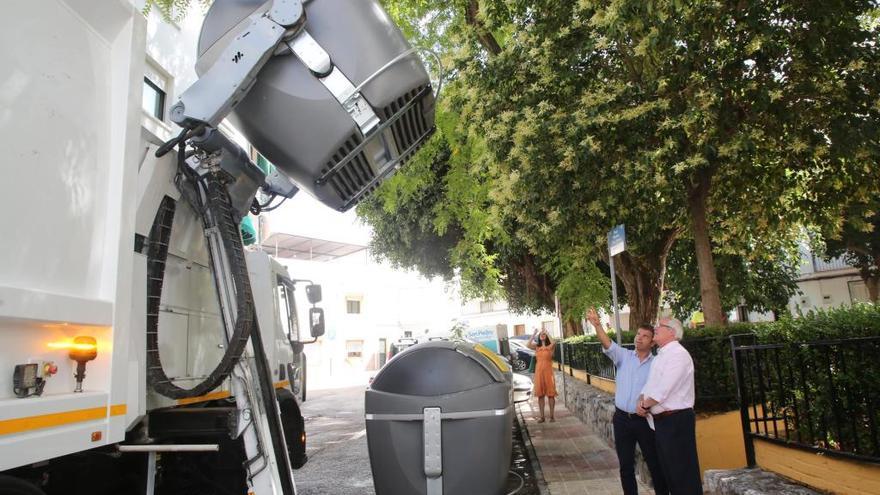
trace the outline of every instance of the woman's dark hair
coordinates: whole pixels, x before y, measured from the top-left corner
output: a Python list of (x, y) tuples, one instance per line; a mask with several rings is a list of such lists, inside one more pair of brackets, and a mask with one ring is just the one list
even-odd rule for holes
[(536, 347), (544, 346), (548, 346), (551, 345), (550, 335), (544, 332), (543, 332), (538, 334), (538, 342), (536, 343)]

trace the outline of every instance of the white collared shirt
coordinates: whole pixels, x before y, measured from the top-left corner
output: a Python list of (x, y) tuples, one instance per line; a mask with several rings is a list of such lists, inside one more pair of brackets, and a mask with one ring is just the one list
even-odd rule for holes
[(694, 373), (693, 361), (687, 350), (677, 341), (672, 341), (660, 348), (651, 367), (647, 382), (642, 390), (642, 396), (653, 399), (659, 403), (650, 408), (652, 415), (665, 411), (693, 408), (695, 398)]

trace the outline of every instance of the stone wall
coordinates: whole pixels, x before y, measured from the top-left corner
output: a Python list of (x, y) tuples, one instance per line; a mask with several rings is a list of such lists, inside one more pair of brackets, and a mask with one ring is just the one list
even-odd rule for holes
[[(555, 371), (557, 383), (562, 384), (564, 379), (565, 393), (563, 399), (568, 410), (596, 432), (614, 449), (613, 416), (615, 411), (614, 398), (612, 394), (598, 389), (577, 378)], [(639, 480), (651, 486), (651, 479), (647, 466), (642, 457), (641, 453), (637, 446), (636, 459), (636, 474)], [(562, 389), (557, 386), (557, 391), (562, 394)]]
[(818, 495), (820, 493), (806, 487), (794, 484), (775, 474), (758, 469), (742, 469), (738, 470), (707, 470), (704, 475), (704, 494), (709, 495), (760, 495), (764, 494), (781, 495)]

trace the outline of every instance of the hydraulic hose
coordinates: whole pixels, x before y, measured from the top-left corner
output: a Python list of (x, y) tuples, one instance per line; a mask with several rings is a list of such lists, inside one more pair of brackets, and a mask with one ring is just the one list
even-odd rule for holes
[[(233, 332), (227, 343), (225, 353), (215, 368), (204, 381), (188, 389), (182, 388), (172, 382), (163, 369), (159, 351), (158, 338), (160, 306), (168, 249), (176, 206), (175, 201), (166, 196), (161, 203), (157, 213), (148, 239), (147, 316), (147, 380), (156, 392), (171, 399), (178, 399), (202, 396), (219, 386), (229, 375), (245, 349), (254, 325), (253, 299), (240, 235), (235, 220), (227, 190), (215, 174), (209, 173), (193, 184), (197, 189), (201, 187), (204, 193), (195, 195), (206, 198), (204, 208), (199, 208), (205, 230), (216, 227), (220, 232), (236, 296), (236, 318)], [(211, 256), (211, 263), (214, 267), (223, 261)]]

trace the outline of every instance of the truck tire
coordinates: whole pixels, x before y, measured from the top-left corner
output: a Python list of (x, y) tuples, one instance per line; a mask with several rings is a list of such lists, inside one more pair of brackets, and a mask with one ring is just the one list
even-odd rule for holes
[(7, 495), (46, 495), (44, 491), (31, 483), (18, 478), (5, 475), (0, 475), (0, 494)]
[(290, 390), (282, 388), (277, 390), (276, 393), (278, 399), (281, 419), (283, 427), (285, 441), (292, 468), (298, 469), (305, 465), (307, 461), (304, 420), (297, 403), (296, 398)]

